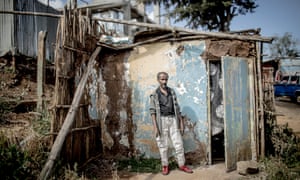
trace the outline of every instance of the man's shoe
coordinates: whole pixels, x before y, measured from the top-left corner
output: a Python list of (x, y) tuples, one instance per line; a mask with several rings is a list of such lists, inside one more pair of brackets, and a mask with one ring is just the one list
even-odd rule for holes
[(163, 166), (162, 171), (163, 176), (164, 175), (168, 175), (169, 173), (169, 167), (167, 166)]
[(184, 165), (178, 168), (180, 169), (180, 170), (185, 172), (188, 173), (193, 173), (193, 171), (188, 167)]

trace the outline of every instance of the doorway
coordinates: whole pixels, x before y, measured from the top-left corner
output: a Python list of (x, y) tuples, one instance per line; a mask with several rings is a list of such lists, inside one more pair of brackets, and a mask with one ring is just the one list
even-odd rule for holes
[(221, 60), (218, 60), (214, 61), (209, 61), (209, 75), (210, 103), (210, 110), (211, 132), (211, 163), (214, 164), (220, 162), (224, 162), (225, 160), (224, 134), (224, 116), (223, 93), (223, 84)]
[(225, 162), (225, 166), (228, 172), (232, 170), (236, 169), (238, 161), (250, 160), (255, 153), (255, 143), (251, 136), (251, 132), (254, 132), (253, 124), (254, 120), (254, 104), (253, 75), (253, 60), (239, 57), (221, 56), (221, 60), (215, 61), (209, 61), (209, 92), (210, 96), (209, 103), (209, 131), (209, 141), (210, 145), (209, 158), (210, 164), (220, 161)]

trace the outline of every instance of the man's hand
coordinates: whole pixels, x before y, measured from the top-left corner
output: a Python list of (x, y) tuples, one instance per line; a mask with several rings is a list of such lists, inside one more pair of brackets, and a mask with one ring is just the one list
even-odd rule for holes
[(184, 124), (184, 120), (182, 116), (180, 114), (179, 118), (180, 126), (180, 132), (183, 137), (184, 134), (184, 128), (185, 130)]
[(151, 116), (153, 124), (153, 130), (155, 137), (161, 136), (160, 135), (160, 133), (158, 129), (156, 118), (156, 114), (151, 114)]
[(154, 128), (154, 133), (155, 137), (161, 136), (160, 135), (160, 134), (157, 128), (155, 126)]
[(180, 131), (180, 132), (183, 137), (184, 133), (184, 128), (182, 127), (181, 126)]

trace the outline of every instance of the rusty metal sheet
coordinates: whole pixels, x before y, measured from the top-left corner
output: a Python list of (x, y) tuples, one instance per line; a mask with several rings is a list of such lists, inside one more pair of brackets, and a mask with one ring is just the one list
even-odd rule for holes
[(250, 96), (249, 85), (248, 64), (247, 59), (242, 58), (232, 57), (227, 56), (222, 58), (222, 70), (224, 79), (223, 82), (224, 89), (223, 93), (224, 101), (224, 114), (225, 148), (225, 163), (227, 171), (230, 171), (236, 169), (236, 162), (242, 160), (250, 160), (251, 156), (251, 147), (250, 114)]

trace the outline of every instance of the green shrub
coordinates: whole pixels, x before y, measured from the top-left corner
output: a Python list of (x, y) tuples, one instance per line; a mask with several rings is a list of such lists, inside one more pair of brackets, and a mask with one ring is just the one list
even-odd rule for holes
[(282, 125), (277, 125), (276, 120), (276, 115), (272, 114), (265, 113), (264, 117), (266, 122), (265, 126), (266, 140), (265, 144), (266, 148), (266, 157), (269, 157), (264, 160), (264, 169), (268, 175), (268, 179), (296, 179), (300, 179), (300, 140), (298, 136), (294, 133), (292, 129), (288, 127), (288, 124)]
[(5, 137), (1, 133), (0, 136), (0, 160), (1, 158), (0, 165), (0, 175), (1, 179), (9, 180), (10, 179), (32, 179), (33, 177), (31, 174), (30, 166), (31, 162), (31, 158), (17, 146), (15, 145), (10, 145)]
[(264, 159), (263, 164), (263, 171), (266, 172), (267, 176), (267, 180), (280, 180), (287, 179), (285, 180), (294, 179), (300, 179), (299, 172), (295, 172), (292, 168), (291, 170), (284, 162), (282, 162), (279, 158), (271, 157), (269, 158)]
[(300, 165), (300, 144), (299, 137), (293, 133), (292, 129), (288, 128), (288, 124), (287, 124), (280, 126), (276, 126), (274, 127), (271, 135), (271, 139), (274, 147), (275, 155), (277, 157), (281, 159), (289, 168), (296, 167)]

